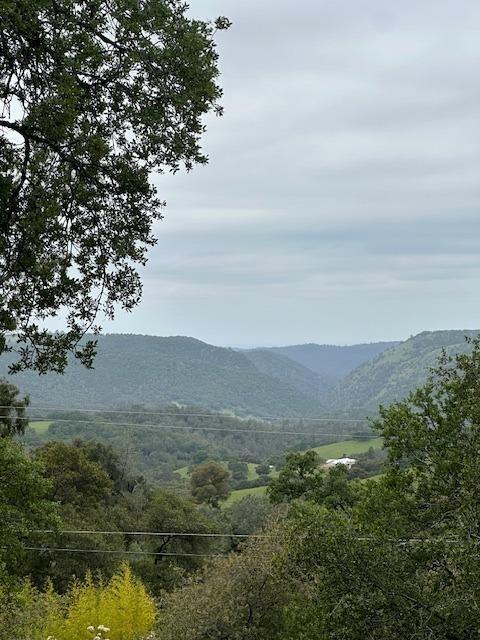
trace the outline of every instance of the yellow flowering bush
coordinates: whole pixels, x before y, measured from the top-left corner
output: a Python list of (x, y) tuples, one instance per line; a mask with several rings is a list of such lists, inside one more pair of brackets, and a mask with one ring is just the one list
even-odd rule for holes
[(138, 640), (151, 632), (155, 618), (156, 611), (154, 602), (141, 581), (134, 576), (128, 564), (124, 563), (107, 584), (95, 580), (88, 574), (85, 581), (75, 583), (72, 588), (67, 609), (59, 618), (49, 620), (44, 639), (57, 640)]

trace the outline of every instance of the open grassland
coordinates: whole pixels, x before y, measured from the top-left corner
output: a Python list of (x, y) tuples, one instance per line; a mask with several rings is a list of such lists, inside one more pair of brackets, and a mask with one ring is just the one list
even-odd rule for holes
[(30, 427), (40, 434), (46, 432), (52, 423), (51, 421), (34, 421), (29, 423), (29, 427)]
[(385, 474), (375, 474), (377, 475), (369, 476), (371, 477), (361, 479), (360, 482), (364, 483), (368, 481), (376, 481), (380, 480), (383, 476)]
[(246, 463), (248, 464), (248, 468), (247, 479), (249, 480), (253, 480), (257, 478), (258, 478), (258, 474), (256, 472), (256, 467), (257, 465), (253, 463)]
[(368, 451), (370, 447), (377, 449), (383, 448), (383, 438), (374, 438), (366, 440), (360, 439), (350, 440), (346, 440), (317, 447), (313, 449), (321, 457), (325, 459), (336, 458), (358, 454)]
[(186, 466), (175, 470), (175, 474), (176, 473), (184, 479), (188, 479), (190, 474), (189, 473), (189, 468), (190, 467)]
[(267, 488), (268, 487), (264, 486), (257, 487), (237, 490), (232, 492), (229, 497), (225, 501), (221, 503), (222, 507), (227, 507), (235, 502), (240, 500), (244, 497), (248, 495), (256, 495), (260, 496), (265, 494)]

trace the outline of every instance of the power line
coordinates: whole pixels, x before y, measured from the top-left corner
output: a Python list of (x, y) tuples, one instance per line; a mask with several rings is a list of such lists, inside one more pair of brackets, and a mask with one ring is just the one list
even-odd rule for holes
[(141, 531), (113, 531), (91, 530), (63, 530), (57, 531), (53, 529), (36, 529), (27, 531), (27, 533), (38, 534), (78, 535), (118, 535), (164, 537), (193, 537), (216, 538), (267, 538), (271, 536), (259, 534), (243, 534), (227, 533), (205, 532), (163, 532)]
[(124, 555), (139, 555), (162, 556), (200, 557), (226, 557), (225, 554), (211, 554), (193, 553), (171, 552), (159, 552), (138, 550), (140, 551), (125, 550), (86, 549), (70, 548), (61, 547), (22, 547), (26, 550), (31, 551), (36, 551), (56, 553), (57, 552), (74, 553), (97, 554)]
[[(275, 537), (267, 534), (240, 534), (228, 533), (206, 532), (163, 532), (141, 531), (113, 531), (91, 530), (63, 530), (57, 531), (53, 529), (38, 529), (36, 530), (28, 530), (27, 533), (44, 534), (57, 534), (61, 535), (74, 534), (128, 535), (137, 536), (182, 537), (229, 538), (242, 538), (267, 539)], [(433, 538), (390, 538), (384, 539), (373, 536), (358, 536), (353, 539), (360, 542), (388, 542), (396, 544), (410, 544), (433, 543), (455, 543), (459, 541), (458, 538), (437, 539)], [(96, 550), (101, 553), (104, 550)]]
[[(118, 555), (144, 555), (155, 556), (180, 557), (224, 558), (229, 554), (215, 554), (199, 553), (177, 552), (159, 552), (139, 550), (138, 551), (128, 550), (94, 549), (83, 549), (67, 547), (41, 547), (30, 546), (22, 548), (29, 551), (33, 551), (53, 553), (72, 553)], [(401, 539), (380, 539), (377, 537), (355, 537), (354, 540), (360, 542), (377, 543), (389, 543), (401, 546), (430, 543), (437, 544), (441, 544), (445, 543), (452, 544), (458, 544), (459, 540), (454, 538), (442, 540), (417, 538)]]
[[(255, 416), (245, 417), (232, 415), (221, 413), (201, 413), (179, 412), (154, 412), (142, 411), (120, 410), (109, 410), (86, 408), (65, 408), (43, 407), (32, 406), (31, 408), (40, 411), (80, 412), (117, 414), (140, 415), (178, 417), (194, 417), (217, 418), (244, 420), (257, 420), (296, 421), (333, 422), (350, 422), (354, 423), (361, 422), (370, 422), (370, 420), (363, 418), (355, 419), (357, 418), (319, 417), (310, 417), (262, 416)], [(0, 406), (0, 409), (12, 409), (12, 406)]]
[[(73, 423), (78, 423), (92, 425), (103, 425), (115, 427), (126, 427), (145, 428), (169, 430), (194, 431), (210, 431), (232, 433), (237, 433), (275, 435), (310, 436), (316, 437), (320, 436), (337, 437), (343, 438), (344, 437), (364, 439), (371, 434), (366, 434), (362, 435), (346, 433), (338, 433), (310, 432), (281, 430), (253, 429), (246, 429), (222, 427), (200, 426), (172, 425), (136, 423), (130, 423), (90, 420), (67, 419), (53, 419), (54, 422)], [(38, 418), (22, 418), (30, 421), (41, 420)]]

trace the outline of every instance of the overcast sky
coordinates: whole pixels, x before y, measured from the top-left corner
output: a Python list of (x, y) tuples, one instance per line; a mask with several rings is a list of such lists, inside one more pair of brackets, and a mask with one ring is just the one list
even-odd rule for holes
[(191, 0), (191, 12), (200, 17), (229, 16), (234, 26), (219, 36), (225, 117), (209, 119), (205, 147), (211, 162), (189, 174), (156, 178), (161, 197), (167, 200), (166, 218), (157, 228), (159, 240), (144, 271), (144, 302), (131, 314), (119, 313), (116, 322), (104, 325), (105, 331), (194, 336), (214, 344), (238, 346), (286, 344), (308, 342), (344, 344), (385, 339), (401, 339), (420, 331), (442, 328), (476, 328), (480, 326), (480, 3), (476, 0), (296, 0)]

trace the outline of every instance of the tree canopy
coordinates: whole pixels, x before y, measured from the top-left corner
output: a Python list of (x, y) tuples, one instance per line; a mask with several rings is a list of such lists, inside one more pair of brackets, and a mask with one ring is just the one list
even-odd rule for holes
[[(318, 461), (313, 453), (291, 455), (279, 478), (272, 486), (274, 500), (288, 502), (288, 514), (280, 529), (266, 529), (267, 535), (257, 544), (268, 545), (272, 535), (278, 543), (273, 556), (264, 553), (255, 555), (258, 571), (249, 566), (249, 552), (220, 561), (213, 571), (202, 576), (201, 590), (194, 584), (173, 594), (164, 619), (167, 639), (175, 628), (196, 639), (233, 637), (266, 640), (323, 640), (330, 637), (345, 640), (404, 640), (409, 637), (418, 640), (469, 640), (479, 637), (480, 619), (478, 613), (480, 570), (478, 543), (480, 516), (478, 459), (480, 455), (480, 342), (474, 342), (471, 354), (443, 358), (428, 383), (410, 395), (408, 399), (381, 409), (376, 428), (383, 437), (389, 455), (382, 478), (364, 483), (346, 482), (345, 469), (335, 469), (324, 476), (318, 469)], [(239, 568), (254, 580), (258, 578), (262, 588), (252, 594), (243, 576), (241, 589), (251, 598), (247, 603), (231, 590), (241, 575)], [(255, 611), (265, 605), (263, 598), (273, 585), (276, 599), (269, 603), (267, 618), (255, 618)], [(217, 589), (226, 571), (225, 588)], [(174, 621), (180, 610), (183, 617), (179, 625)]]
[(230, 474), (222, 464), (213, 461), (197, 466), (192, 472), (190, 481), (192, 494), (197, 502), (203, 502), (215, 507), (217, 507), (220, 500), (227, 498), (230, 493)]
[(19, 389), (8, 381), (0, 378), (0, 437), (4, 437), (19, 433), (23, 433), (28, 424), (28, 420), (26, 416), (26, 409), (29, 403), (29, 397), (19, 398)]
[(24, 558), (22, 551), (22, 537), (28, 534), (29, 530), (44, 527), (51, 529), (58, 525), (58, 517), (56, 506), (49, 498), (50, 483), (41, 476), (41, 466), (27, 455), (19, 444), (8, 438), (0, 438), (0, 568), (3, 560), (9, 568), (14, 567), (19, 563), (20, 567)]
[[(202, 116), (212, 110), (220, 114), (217, 55), (213, 39), (215, 30), (229, 27), (228, 19), (219, 18), (212, 24), (189, 18), (186, 5), (179, 0), (1, 0), (0, 86), (0, 353), (15, 344), (18, 356), (13, 369), (35, 368), (41, 372), (64, 370), (70, 350), (85, 364), (91, 366), (95, 341), (80, 342), (83, 335), (95, 326), (98, 313), (112, 317), (117, 304), (130, 311), (139, 301), (142, 287), (136, 267), (146, 263), (147, 249), (155, 243), (151, 224), (162, 217), (162, 204), (150, 179), (151, 172), (175, 171), (207, 161), (199, 145), (204, 128)], [(60, 313), (65, 319), (65, 331), (52, 335), (45, 327), (45, 320)]]

